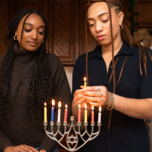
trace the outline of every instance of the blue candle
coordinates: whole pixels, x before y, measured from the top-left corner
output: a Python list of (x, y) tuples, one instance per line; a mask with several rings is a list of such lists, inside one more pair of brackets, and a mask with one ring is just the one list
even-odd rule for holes
[(51, 113), (51, 122), (55, 121), (54, 120), (54, 110), (55, 102), (56, 101), (52, 100), (52, 104)]

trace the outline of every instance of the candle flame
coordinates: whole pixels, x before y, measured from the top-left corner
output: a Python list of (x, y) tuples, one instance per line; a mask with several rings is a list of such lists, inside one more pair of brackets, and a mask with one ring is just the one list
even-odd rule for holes
[(85, 109), (87, 109), (87, 105), (85, 103)]
[(84, 77), (84, 81), (86, 82), (86, 77)]
[(52, 102), (52, 106), (55, 106), (55, 102), (53, 98)]
[(92, 106), (92, 110), (94, 110), (94, 106)]
[(99, 110), (100, 113), (102, 109), (100, 105)]
[(46, 101), (44, 104), (45, 108), (47, 105)]
[(66, 103), (65, 108), (68, 108), (68, 105)]
[(61, 105), (61, 102), (59, 101), (58, 106), (60, 109)]
[(80, 110), (81, 106), (79, 103), (79, 108)]

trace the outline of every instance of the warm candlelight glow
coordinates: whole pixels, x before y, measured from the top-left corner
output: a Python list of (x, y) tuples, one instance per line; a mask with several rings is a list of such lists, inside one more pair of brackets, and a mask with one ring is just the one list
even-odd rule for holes
[(59, 100), (58, 107), (61, 108), (61, 102)]
[(68, 105), (66, 103), (65, 108), (68, 108)]
[(80, 110), (81, 106), (79, 103), (79, 108)]
[(100, 113), (102, 109), (100, 105), (99, 110)]
[(86, 81), (86, 77), (84, 77), (84, 81)]
[(87, 105), (85, 103), (85, 109), (87, 109)]
[(55, 102), (53, 98), (52, 102), (52, 106), (55, 106)]
[(45, 108), (47, 105), (46, 101), (44, 104)]
[(94, 106), (92, 106), (92, 110), (94, 110)]

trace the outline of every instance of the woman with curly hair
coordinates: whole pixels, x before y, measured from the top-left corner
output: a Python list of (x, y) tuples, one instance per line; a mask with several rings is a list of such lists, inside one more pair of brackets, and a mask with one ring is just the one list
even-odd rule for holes
[[(94, 151), (99, 152), (150, 152), (150, 147), (148, 133), (143, 119), (152, 119), (152, 63), (151, 50), (143, 47), (135, 42), (129, 31), (123, 22), (124, 14), (119, 0), (89, 0), (86, 6), (86, 32), (86, 54), (84, 54), (78, 58), (75, 64), (73, 74), (73, 98), (72, 111), (74, 116), (77, 117), (77, 105), (80, 104), (83, 109), (84, 104), (92, 105), (96, 107), (102, 106), (102, 122), (101, 131), (98, 137), (84, 146), (83, 151), (88, 152)], [(88, 53), (87, 42), (87, 22), (88, 22), (90, 31), (94, 38), (98, 41), (100, 45), (96, 47), (93, 51)], [(83, 77), (87, 76), (88, 87), (84, 88), (83, 83)], [(97, 122), (98, 114), (98, 108), (95, 109), (95, 122)], [(89, 112), (88, 114), (88, 122), (90, 122)]]
[[(56, 142), (51, 140), (45, 135), (43, 123), (43, 112), (44, 102), (47, 102), (48, 108), (48, 115), (49, 113), (48, 121), (50, 120), (51, 100), (54, 99), (58, 102), (59, 100), (62, 101), (62, 104), (69, 104), (70, 108), (71, 96), (69, 86), (64, 69), (59, 59), (54, 55), (49, 53), (46, 49), (45, 43), (47, 38), (47, 23), (43, 15), (38, 12), (34, 10), (28, 9), (23, 9), (16, 14), (9, 23), (8, 30), (5, 37), (4, 42), (7, 50), (5, 56), (1, 56), (0, 61), (1, 61), (0, 74), (0, 151), (9, 152), (26, 151), (37, 152), (37, 148), (41, 149), (42, 152), (51, 152), (57, 146)], [(57, 103), (55, 109), (55, 121), (57, 116)]]

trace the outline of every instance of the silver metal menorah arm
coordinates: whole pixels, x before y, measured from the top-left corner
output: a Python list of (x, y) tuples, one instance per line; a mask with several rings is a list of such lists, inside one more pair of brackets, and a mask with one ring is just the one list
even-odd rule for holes
[[(59, 140), (55, 137), (55, 135), (53, 134), (53, 129), (52, 129), (54, 124), (52, 121), (52, 124), (50, 123), (51, 126), (51, 132), (48, 132), (46, 128), (47, 128), (47, 123), (44, 123), (44, 130), (45, 130), (46, 135), (53, 140), (56, 141), (58, 144), (60, 144), (63, 148), (65, 148), (67, 151), (72, 151), (69, 149), (60, 142), (61, 141), (61, 139)], [(68, 133), (66, 132), (66, 134), (63, 134), (63, 136), (61, 138), (63, 139), (65, 135)], [(56, 132), (57, 133), (57, 132)], [(56, 134), (57, 135), (57, 134)]]
[(98, 132), (94, 133), (93, 134), (94, 137), (91, 138), (90, 141), (94, 139), (99, 135), (100, 131), (101, 123), (97, 123), (98, 127)]

